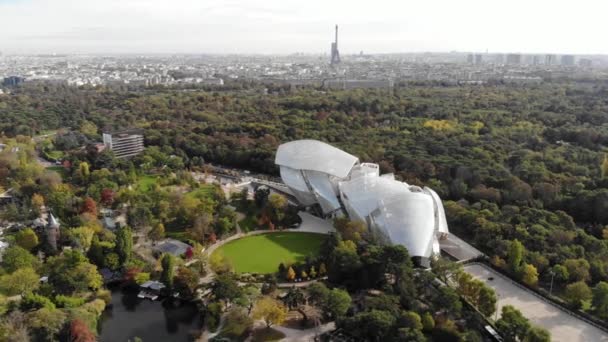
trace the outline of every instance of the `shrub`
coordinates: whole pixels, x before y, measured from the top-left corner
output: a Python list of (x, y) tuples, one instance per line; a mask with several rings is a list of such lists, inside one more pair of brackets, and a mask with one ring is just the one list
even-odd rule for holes
[(220, 321), (222, 310), (223, 308), (221, 303), (211, 303), (206, 307), (205, 318), (205, 323), (209, 331), (214, 331), (218, 328)]
[(58, 295), (56, 296), (55, 297), (55, 304), (60, 308), (73, 308), (81, 306), (85, 303), (85, 298), (67, 296), (63, 295)]
[(36, 310), (41, 308), (54, 309), (56, 308), (55, 304), (48, 298), (44, 296), (36, 294), (29, 294), (24, 296), (21, 302), (20, 307), (22, 311)]

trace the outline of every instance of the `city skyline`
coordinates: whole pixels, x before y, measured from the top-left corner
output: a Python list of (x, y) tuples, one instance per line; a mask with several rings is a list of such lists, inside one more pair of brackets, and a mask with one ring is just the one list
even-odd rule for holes
[(158, 0), (109, 0), (104, 2), (63, 0), (0, 0), (0, 19), (8, 29), (0, 32), (0, 50), (7, 54), (61, 53), (156, 54), (176, 53), (235, 54), (286, 54), (295, 53), (328, 54), (335, 23), (340, 25), (340, 51), (346, 55), (363, 51), (367, 53), (389, 53), (471, 51), (497, 53), (608, 54), (608, 46), (601, 46), (602, 33), (608, 29), (601, 17), (608, 5), (587, 0), (578, 1), (576, 8), (563, 1), (539, 1), (528, 3), (521, 0), (510, 2), (508, 7), (500, 8), (490, 2), (478, 0), (467, 0), (456, 3), (437, 0), (420, 3), (409, 1), (383, 0), (370, 7), (368, 2), (346, 1), (323, 2), (315, 0), (296, 6), (293, 2), (273, 0), (265, 1), (216, 1), (177, 0), (169, 3)]

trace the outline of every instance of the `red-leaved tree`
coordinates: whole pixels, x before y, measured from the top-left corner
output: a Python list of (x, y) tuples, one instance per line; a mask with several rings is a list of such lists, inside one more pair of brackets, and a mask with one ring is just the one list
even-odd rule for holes
[(115, 195), (113, 190), (108, 188), (104, 188), (101, 193), (101, 198), (100, 202), (104, 205), (107, 206), (111, 206), (114, 201), (114, 195)]
[(96, 340), (95, 335), (83, 321), (79, 319), (74, 319), (70, 324), (70, 342), (95, 342)]
[(83, 204), (81, 213), (88, 213), (97, 216), (97, 205), (95, 201), (91, 198), (90, 197), (86, 197)]

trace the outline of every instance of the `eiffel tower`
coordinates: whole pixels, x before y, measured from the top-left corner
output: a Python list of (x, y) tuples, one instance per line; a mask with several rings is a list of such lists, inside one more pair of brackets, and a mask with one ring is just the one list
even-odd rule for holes
[(338, 47), (338, 25), (336, 25), (335, 28), (335, 42), (332, 42), (331, 47), (331, 65), (335, 65), (340, 63), (341, 62)]

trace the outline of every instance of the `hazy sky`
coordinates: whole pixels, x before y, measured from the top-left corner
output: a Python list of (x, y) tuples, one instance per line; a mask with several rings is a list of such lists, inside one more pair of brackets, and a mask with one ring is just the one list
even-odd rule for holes
[(608, 0), (328, 0), (23, 0), (0, 0), (0, 51), (7, 53), (284, 53), (302, 52), (328, 54), (335, 24), (340, 24), (340, 49), (342, 54), (364, 51), (369, 52), (471, 51), (557, 53), (566, 52), (582, 54), (595, 53), (608, 54)]

